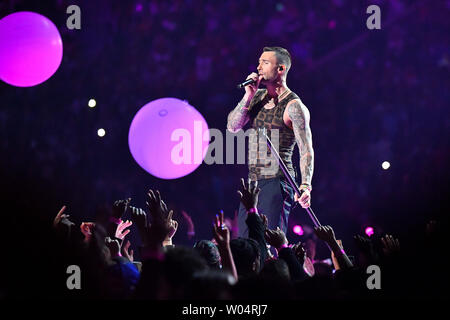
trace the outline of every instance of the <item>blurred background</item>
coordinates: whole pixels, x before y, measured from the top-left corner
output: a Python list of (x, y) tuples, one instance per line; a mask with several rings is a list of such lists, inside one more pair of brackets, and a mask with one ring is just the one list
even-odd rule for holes
[[(315, 169), (313, 179), (312, 207), (322, 224), (331, 224), (346, 249), (351, 251), (353, 234), (362, 234), (369, 225), (375, 232), (395, 234), (402, 238), (412, 238), (431, 219), (445, 219), (448, 213), (449, 143), (449, 20), (450, 1), (378, 0), (288, 1), (109, 1), (39, 1), (1, 0), (0, 17), (25, 10), (43, 14), (55, 23), (63, 39), (64, 53), (60, 68), (48, 81), (35, 87), (19, 88), (0, 82), (0, 139), (3, 215), (12, 220), (11, 239), (21, 239), (25, 242), (40, 235), (39, 226), (50, 223), (63, 204), (75, 222), (94, 220), (98, 208), (111, 206), (114, 200), (132, 197), (132, 205), (144, 208), (146, 191), (150, 188), (159, 190), (175, 212), (175, 219), (182, 220), (180, 213), (183, 209), (191, 215), (198, 238), (210, 239), (213, 216), (221, 210), (231, 219), (239, 204), (237, 193), (239, 178), (247, 176), (247, 165), (202, 165), (192, 174), (176, 180), (159, 180), (142, 170), (131, 156), (128, 146), (128, 131), (135, 113), (147, 103), (158, 98), (173, 97), (185, 100), (201, 112), (210, 127), (220, 129), (225, 135), (227, 115), (243, 97), (243, 90), (235, 89), (257, 66), (263, 46), (282, 46), (291, 53), (293, 61), (287, 80), (288, 87), (298, 94), (310, 111), (315, 155)], [(291, 214), (288, 238), (292, 241), (306, 241), (311, 224), (304, 210), (297, 206)], [(381, 7), (381, 30), (368, 30), (366, 7), (375, 3)], [(68, 30), (66, 8), (74, 3), (81, 8), (81, 30)], [(183, 244), (184, 224), (180, 222), (179, 240), (176, 235), (173, 242)], [(303, 236), (292, 232), (294, 224), (302, 226)], [(327, 248), (318, 248), (318, 255), (327, 258)], [(96, 99), (95, 108), (88, 107), (89, 99)], [(106, 130), (103, 138), (97, 134), (100, 128)], [(391, 165), (386, 170), (381, 165), (386, 161)]]

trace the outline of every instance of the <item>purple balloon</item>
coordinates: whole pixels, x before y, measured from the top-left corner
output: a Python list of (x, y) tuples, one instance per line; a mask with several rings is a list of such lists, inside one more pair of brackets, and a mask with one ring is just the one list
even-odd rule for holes
[(162, 98), (148, 103), (137, 112), (130, 126), (128, 139), (130, 151), (136, 162), (145, 170), (154, 176), (163, 179), (176, 179), (187, 175), (196, 170), (206, 156), (209, 143), (209, 131), (207, 123), (200, 113), (186, 102), (175, 98)]
[(37, 85), (47, 80), (54, 74), (61, 64), (63, 52), (63, 46), (61, 37), (58, 30), (51, 20), (37, 13), (24, 11), (13, 13), (5, 17), (0, 20), (0, 79), (11, 85), (21, 87), (28, 87)]

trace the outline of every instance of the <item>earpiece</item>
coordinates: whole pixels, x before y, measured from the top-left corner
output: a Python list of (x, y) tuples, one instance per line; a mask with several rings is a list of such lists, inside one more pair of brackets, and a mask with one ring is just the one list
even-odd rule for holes
[(284, 67), (283, 69), (283, 66), (280, 66), (279, 69), (279, 71), (283, 71)]

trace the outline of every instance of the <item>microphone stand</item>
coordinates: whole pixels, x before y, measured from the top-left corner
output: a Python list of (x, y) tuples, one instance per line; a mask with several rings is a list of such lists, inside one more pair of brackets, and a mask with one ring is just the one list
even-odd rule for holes
[[(270, 150), (275, 156), (275, 157), (285, 176), (288, 182), (291, 186), (299, 198), (300, 198), (304, 190), (300, 190), (295, 181), (289, 172), (287, 168), (276, 149), (273, 145), (270, 139), (267, 135), (266, 130), (266, 128), (261, 129), (258, 129), (258, 131), (262, 131), (262, 133), (266, 139), (267, 140), (267, 144)], [(320, 227), (321, 225), (319, 221), (313, 211), (311, 207), (307, 208), (305, 208), (315, 227)]]

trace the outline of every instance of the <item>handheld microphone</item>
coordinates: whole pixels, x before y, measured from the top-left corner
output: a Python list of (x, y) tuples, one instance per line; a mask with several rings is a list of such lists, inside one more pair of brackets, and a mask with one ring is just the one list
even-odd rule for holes
[(252, 79), (249, 79), (237, 85), (237, 88), (243, 88), (248, 85), (256, 83), (258, 81), (256, 81)]

